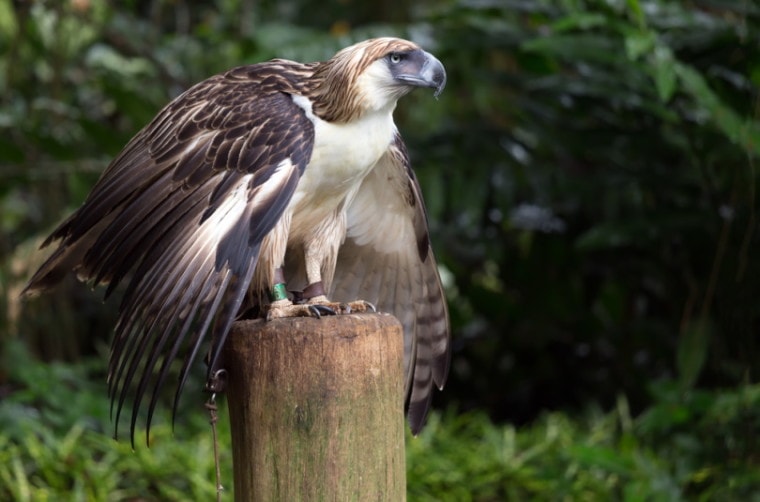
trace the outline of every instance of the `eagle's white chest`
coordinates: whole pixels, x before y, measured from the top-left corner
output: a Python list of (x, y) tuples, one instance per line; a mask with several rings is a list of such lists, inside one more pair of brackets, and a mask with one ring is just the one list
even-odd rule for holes
[[(324, 121), (311, 113), (311, 106), (306, 98), (294, 97), (294, 102), (306, 110), (307, 115), (314, 123), (314, 144), (311, 158), (301, 178), (291, 203), (294, 212), (293, 217), (298, 218), (299, 208), (319, 208), (318, 212), (333, 212), (346, 204), (357, 190), (363, 180), (380, 158), (388, 149), (396, 131), (392, 116), (393, 106), (381, 111), (367, 114), (361, 118), (346, 124), (337, 124)], [(303, 215), (307, 220), (312, 218)]]

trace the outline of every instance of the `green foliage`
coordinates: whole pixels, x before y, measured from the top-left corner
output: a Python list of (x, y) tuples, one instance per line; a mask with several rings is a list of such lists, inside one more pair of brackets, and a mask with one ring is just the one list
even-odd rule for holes
[[(116, 442), (107, 435), (93, 430), (80, 420), (62, 433), (54, 433), (39, 421), (30, 421), (24, 435), (14, 436), (5, 431), (0, 434), (0, 495), (4, 500), (25, 501), (50, 500), (74, 500), (89, 501), (153, 499), (158, 500), (213, 500), (216, 492), (214, 479), (213, 446), (208, 424), (204, 430), (201, 423), (176, 431), (183, 439), (175, 438), (165, 425), (156, 428), (152, 447), (139, 446), (133, 452), (127, 442)], [(225, 451), (223, 461), (228, 483), (231, 488), (230, 452)]]
[[(199, 405), (195, 413), (183, 414), (188, 418), (178, 423), (174, 433), (169, 425), (162, 423), (152, 428), (150, 449), (139, 442), (133, 451), (128, 440), (115, 441), (111, 436), (112, 427), (102, 379), (93, 379), (103, 362), (94, 360), (75, 365), (36, 363), (18, 344), (10, 344), (6, 365), (13, 370), (11, 384), (16, 390), (0, 402), (0, 500), (29, 501), (54, 500), (89, 501), (124, 500), (212, 500), (216, 494), (212, 437), (207, 415)], [(231, 490), (231, 451), (229, 439), (229, 425), (222, 411), (218, 425), (221, 444), (221, 467), (226, 476), (223, 484)]]
[(757, 105), (760, 9), (743, 1), (698, 2), (514, 1), (504, 2), (452, 2), (429, 13), (441, 59), (449, 63), (452, 92), (441, 97), (447, 114), (441, 127), (422, 138), (414, 156), (432, 216), (436, 248), (457, 284), (449, 297), (460, 345), (451, 380), (458, 388), (445, 394), (476, 408), (486, 404), (494, 416), (520, 420), (532, 418), (538, 408), (581, 407), (589, 398), (610, 407), (622, 388), (638, 411), (648, 402), (647, 383), (657, 377), (679, 375), (683, 385), (729, 385), (757, 377), (758, 350), (753, 329), (759, 320), (760, 270), (752, 252), (758, 244), (755, 164), (760, 146)]
[(734, 391), (681, 393), (675, 384), (660, 382), (658, 386), (656, 404), (641, 417), (632, 418), (627, 401), (620, 396), (615, 410), (606, 414), (594, 412), (577, 421), (561, 413), (549, 413), (527, 427), (517, 428), (511, 425), (495, 426), (481, 413), (435, 415), (419, 438), (408, 438), (407, 455), (410, 500), (419, 501), (619, 500), (632, 501), (657, 500), (758, 500), (760, 476), (756, 434), (760, 431), (760, 386), (747, 386)]

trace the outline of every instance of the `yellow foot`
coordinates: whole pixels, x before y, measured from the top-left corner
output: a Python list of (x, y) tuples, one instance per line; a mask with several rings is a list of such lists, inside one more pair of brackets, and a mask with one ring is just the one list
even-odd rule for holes
[(359, 300), (346, 303), (330, 302), (323, 296), (313, 298), (305, 303), (294, 304), (288, 300), (280, 300), (270, 304), (266, 319), (270, 321), (274, 319), (292, 317), (314, 317), (319, 318), (324, 315), (339, 315), (343, 314), (367, 312), (367, 311), (376, 312), (375, 306), (369, 302)]

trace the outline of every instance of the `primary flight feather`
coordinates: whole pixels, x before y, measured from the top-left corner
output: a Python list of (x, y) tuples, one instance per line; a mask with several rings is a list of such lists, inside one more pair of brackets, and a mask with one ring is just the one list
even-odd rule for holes
[[(216, 369), (219, 353), (234, 320), (250, 309), (270, 318), (338, 313), (375, 306), (396, 316), (404, 327), (407, 412), (412, 432), (420, 431), (429, 407), (433, 385), (443, 388), (449, 366), (449, 325), (446, 304), (429, 238), (423, 199), (406, 150), (392, 117), (398, 99), (418, 86), (443, 91), (447, 76), (439, 60), (410, 41), (394, 38), (371, 39), (343, 49), (328, 61), (304, 64), (280, 59), (236, 68), (195, 85), (167, 105), (127, 145), (105, 171), (81, 207), (54, 231), (42, 246), (57, 242), (57, 248), (32, 278), (25, 291), (32, 294), (51, 288), (73, 269), (82, 280), (108, 285), (106, 297), (122, 279), (127, 282), (113, 341), (108, 376), (109, 392), (118, 417), (128, 399), (132, 399), (131, 436), (143, 398), (149, 394), (148, 426), (173, 360), (183, 361), (174, 401), (174, 411), (189, 371), (205, 340), (210, 337), (209, 375)], [(284, 291), (303, 291), (293, 297)]]

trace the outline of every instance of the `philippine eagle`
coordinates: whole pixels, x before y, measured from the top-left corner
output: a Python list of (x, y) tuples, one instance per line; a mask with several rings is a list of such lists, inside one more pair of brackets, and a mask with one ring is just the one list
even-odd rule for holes
[[(29, 282), (24, 292), (37, 293), (53, 287), (71, 270), (94, 285), (107, 284), (106, 298), (123, 279), (127, 282), (112, 345), (108, 375), (109, 396), (116, 405), (116, 423), (128, 395), (132, 395), (131, 437), (140, 405), (149, 386), (148, 428), (160, 391), (174, 359), (184, 360), (174, 400), (174, 413), (189, 370), (210, 332), (209, 372), (213, 371), (232, 322), (250, 308), (269, 318), (338, 313), (372, 306), (395, 315), (404, 326), (407, 416), (413, 433), (421, 430), (430, 402), (433, 383), (440, 389), (446, 380), (449, 363), (449, 326), (447, 309), (436, 262), (430, 247), (426, 211), (407, 152), (392, 117), (397, 100), (418, 86), (442, 92), (447, 77), (442, 62), (410, 41), (379, 37), (345, 48), (327, 61), (304, 64), (281, 59), (235, 68), (195, 85), (172, 101), (128, 143), (102, 175), (83, 204), (48, 237), (43, 247), (57, 240), (57, 247)], [(296, 299), (286, 291), (301, 290)]]

